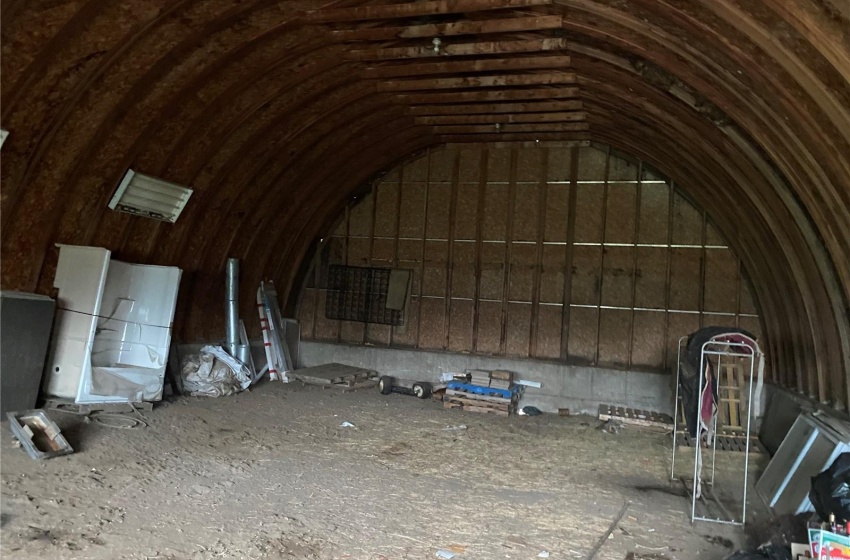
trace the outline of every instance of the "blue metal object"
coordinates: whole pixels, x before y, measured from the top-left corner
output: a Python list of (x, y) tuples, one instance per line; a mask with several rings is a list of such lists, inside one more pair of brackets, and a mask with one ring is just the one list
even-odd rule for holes
[(447, 384), (447, 388), (487, 396), (494, 396), (509, 399), (518, 394), (521, 386), (516, 385), (508, 390), (486, 387), (456, 381), (452, 381)]

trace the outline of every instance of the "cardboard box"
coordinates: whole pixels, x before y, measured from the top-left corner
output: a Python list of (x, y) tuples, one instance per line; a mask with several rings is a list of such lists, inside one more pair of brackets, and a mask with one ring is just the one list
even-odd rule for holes
[(817, 528), (809, 528), (808, 531), (812, 557), (819, 560), (850, 560), (850, 536), (841, 535)]

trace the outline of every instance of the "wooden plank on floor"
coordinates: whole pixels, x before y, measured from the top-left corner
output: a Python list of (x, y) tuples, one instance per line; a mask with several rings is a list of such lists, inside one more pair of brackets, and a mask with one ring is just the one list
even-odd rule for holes
[(296, 370), (293, 375), (294, 378), (309, 384), (327, 385), (343, 383), (353, 384), (355, 380), (361, 381), (377, 375), (376, 371), (337, 363), (330, 363), (303, 369)]
[(611, 405), (605, 404), (601, 404), (598, 409), (598, 417), (600, 421), (619, 420), (625, 424), (629, 424), (643, 426), (652, 426), (671, 427), (673, 423), (673, 419), (669, 415), (659, 412)]

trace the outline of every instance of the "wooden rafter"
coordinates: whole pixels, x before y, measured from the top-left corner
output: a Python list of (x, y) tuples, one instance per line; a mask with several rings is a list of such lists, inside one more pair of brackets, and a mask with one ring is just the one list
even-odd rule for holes
[(387, 92), (442, 89), (457, 89), (470, 88), (538, 85), (571, 84), (575, 83), (575, 74), (570, 72), (555, 72), (551, 73), (502, 75), (492, 76), (478, 76), (429, 79), (397, 80), (377, 83), (377, 92)]
[(441, 143), (482, 143), (505, 142), (538, 142), (542, 143), (548, 141), (586, 141), (590, 140), (590, 136), (588, 132), (527, 132), (523, 133), (481, 134), (446, 134), (437, 137)]
[(306, 13), (303, 20), (312, 23), (363, 21), (417, 17), (422, 16), (522, 8), (536, 6), (551, 5), (554, 0), (433, 0), (435, 1), (416, 2), (363, 6), (348, 8), (322, 9)]
[(367, 78), (383, 78), (443, 74), (542, 69), (564, 69), (570, 67), (571, 61), (570, 56), (560, 55), (547, 56), (526, 56), (510, 58), (488, 58), (472, 60), (461, 60), (390, 63), (386, 65), (370, 67), (364, 70), (363, 76)]
[(458, 114), (415, 117), (415, 125), (448, 125), (471, 124), (499, 123), (503, 124), (514, 123), (563, 123), (584, 121), (587, 115), (584, 111), (568, 112), (542, 113), (483, 114), (466, 115), (458, 110)]
[(550, 112), (577, 111), (582, 109), (582, 102), (578, 100), (563, 100), (559, 101), (504, 102), (498, 103), (463, 104), (443, 105), (423, 105), (411, 106), (409, 110), (410, 114), (416, 116), (493, 114), (506, 113), (517, 113), (532, 114), (538, 112)]
[(579, 96), (579, 87), (567, 87), (531, 88), (515, 88), (499, 90), (489, 90), (450, 92), (437, 91), (429, 92), (420, 92), (408, 94), (399, 94), (395, 96), (395, 100), (401, 103), (409, 105), (481, 102), (492, 102), (518, 100), (539, 100), (572, 99)]
[(456, 22), (431, 24), (402, 27), (376, 27), (370, 28), (338, 30), (331, 33), (334, 39), (344, 42), (367, 41), (385, 41), (402, 39), (440, 37), (502, 33), (543, 30), (560, 28), (562, 24), (562, 16), (532, 16), (480, 21), (471, 21), (467, 20)]
[(586, 122), (578, 122), (574, 123), (543, 123), (521, 124), (507, 124), (503, 125), (499, 124), (497, 129), (497, 124), (475, 125), (440, 125), (432, 127), (434, 134), (442, 135), (445, 134), (494, 134), (496, 135), (510, 133), (531, 132), (572, 132), (585, 131), (590, 128)]
[(566, 43), (565, 39), (539, 39), (451, 44), (442, 44), (438, 53), (430, 46), (389, 48), (381, 49), (357, 49), (349, 51), (347, 55), (349, 60), (369, 61), (376, 60), (392, 60), (414, 58), (436, 58), (442, 56), (463, 56), (497, 54), (524, 52), (556, 51), (565, 49)]

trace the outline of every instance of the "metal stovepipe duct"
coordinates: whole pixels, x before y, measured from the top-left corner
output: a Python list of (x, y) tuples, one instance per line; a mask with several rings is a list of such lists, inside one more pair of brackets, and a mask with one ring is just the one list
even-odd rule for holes
[(227, 351), (236, 358), (237, 348), (240, 342), (239, 337), (239, 323), (238, 304), (239, 282), (239, 259), (230, 257), (227, 261), (226, 274), (226, 339)]

